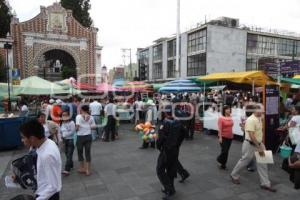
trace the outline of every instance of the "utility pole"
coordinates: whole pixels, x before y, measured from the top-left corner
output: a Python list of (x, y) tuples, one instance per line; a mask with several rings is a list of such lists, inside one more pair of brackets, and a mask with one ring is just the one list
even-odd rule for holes
[(179, 67), (180, 63), (180, 0), (177, 0), (177, 26), (176, 43), (176, 64), (175, 71), (176, 79), (178, 79), (180, 75), (180, 71)]
[(12, 49), (12, 45), (7, 42), (7, 43), (4, 44), (4, 49), (6, 49), (6, 64), (7, 76), (8, 92), (8, 110), (10, 113), (11, 109), (11, 95), (10, 91), (11, 93), (10, 88), (11, 90), (10, 84), (11, 80), (10, 79), (10, 71), (9, 60), (8, 62), (9, 58), (8, 54), (10, 49)]
[[(125, 55), (127, 51), (129, 51), (130, 65), (129, 64), (130, 74), (129, 72), (130, 79), (133, 79), (132, 70), (132, 52), (131, 48), (123, 48), (122, 51), (123, 51), (124, 63), (125, 63), (125, 58), (126, 56)], [(123, 66), (126, 67), (125, 65)]]

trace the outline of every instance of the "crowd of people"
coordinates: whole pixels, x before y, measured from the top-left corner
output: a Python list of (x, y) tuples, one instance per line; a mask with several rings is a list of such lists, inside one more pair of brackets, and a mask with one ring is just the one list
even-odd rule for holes
[[(240, 184), (240, 174), (242, 170), (257, 171), (260, 178), (260, 187), (271, 192), (276, 192), (269, 179), (267, 164), (256, 163), (255, 152), (259, 152), (260, 156), (265, 156), (265, 147), (263, 143), (262, 108), (258, 102), (262, 101), (259, 93), (253, 96), (249, 93), (239, 91), (222, 93), (215, 91), (205, 95), (201, 93), (163, 95), (158, 98), (152, 96), (144, 98), (141, 94), (137, 94), (129, 102), (116, 101), (112, 97), (104, 99), (81, 99), (77, 97), (63, 100), (57, 99), (43, 99), (36, 119), (25, 123), (21, 127), (22, 142), (37, 154), (37, 189), (35, 193), (37, 200), (58, 200), (61, 187), (61, 174), (68, 177), (74, 168), (73, 153), (77, 149), (79, 165), (78, 172), (87, 176), (91, 176), (91, 163), (92, 159), (91, 150), (93, 141), (98, 139), (104, 142), (115, 141), (118, 137), (118, 112), (117, 105), (122, 104), (130, 104), (127, 111), (133, 116), (132, 121), (136, 124), (148, 122), (155, 126), (159, 135), (156, 141), (151, 143), (143, 142), (141, 149), (156, 148), (160, 151), (156, 169), (158, 177), (163, 186), (163, 199), (167, 200), (175, 194), (174, 180), (179, 173), (182, 184), (190, 175), (179, 160), (180, 148), (184, 140), (193, 140), (194, 136), (196, 118), (201, 115), (202, 107), (197, 107), (197, 103), (203, 106), (202, 102), (210, 102), (209, 107), (221, 112), (218, 122), (218, 140), (221, 150), (216, 160), (220, 170), (226, 170), (228, 157), (230, 153), (230, 148), (234, 137), (233, 130), (234, 121), (231, 115), (231, 107), (244, 107), (246, 114), (240, 126), (244, 133), (244, 140), (241, 152), (242, 156), (230, 174), (231, 179), (234, 184)], [(288, 119), (278, 129), (283, 139), (290, 141), (286, 130), (296, 127), (300, 127), (300, 108), (295, 96), (289, 96), (283, 105), (285, 110), (284, 116)], [(299, 152), (300, 144), (291, 143), (294, 154), (283, 162), (283, 167), (290, 175), (290, 179), (294, 182), (296, 190), (300, 188), (300, 165)], [(60, 149), (64, 149), (66, 160), (63, 168), (60, 153)], [(26, 101), (22, 101), (22, 111), (29, 112)]]

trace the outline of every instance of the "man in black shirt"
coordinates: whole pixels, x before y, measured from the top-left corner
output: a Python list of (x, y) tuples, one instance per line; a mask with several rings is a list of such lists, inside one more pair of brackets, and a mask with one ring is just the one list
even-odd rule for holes
[(159, 137), (157, 143), (157, 147), (160, 151), (157, 163), (157, 175), (160, 181), (164, 187), (163, 191), (165, 195), (162, 200), (167, 200), (176, 193), (174, 186), (174, 179), (176, 176), (179, 162), (178, 159), (179, 152), (179, 148), (184, 137), (184, 129), (181, 122), (180, 124), (178, 120), (175, 120), (172, 116), (172, 109), (168, 105), (165, 115), (166, 117), (159, 131)]

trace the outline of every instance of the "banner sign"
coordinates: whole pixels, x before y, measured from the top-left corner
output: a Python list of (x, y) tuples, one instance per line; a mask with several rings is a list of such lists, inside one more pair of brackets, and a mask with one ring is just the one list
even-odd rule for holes
[(16, 68), (15, 68), (11, 70), (12, 84), (13, 85), (20, 85), (21, 76), (20, 75), (20, 69)]

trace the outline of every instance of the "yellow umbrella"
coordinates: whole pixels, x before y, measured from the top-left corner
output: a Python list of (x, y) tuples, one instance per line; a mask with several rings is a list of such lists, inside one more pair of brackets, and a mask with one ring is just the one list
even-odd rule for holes
[(300, 79), (300, 75), (296, 75), (292, 78), (295, 79)]

